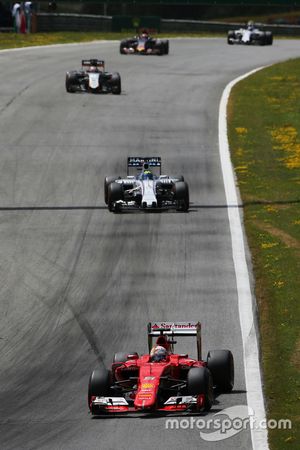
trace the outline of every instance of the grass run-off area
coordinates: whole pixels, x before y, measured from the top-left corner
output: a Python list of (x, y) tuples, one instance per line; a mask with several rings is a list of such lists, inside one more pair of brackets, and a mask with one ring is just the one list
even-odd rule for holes
[[(136, 34), (132, 32), (121, 33), (113, 32), (57, 32), (24, 34), (6, 33), (0, 32), (0, 49), (6, 49), (31, 46), (73, 43), (88, 42), (96, 40), (118, 40)], [(225, 34), (220, 34), (204, 32), (202, 33), (176, 33), (160, 34), (159, 37), (214, 37), (223, 36), (225, 40)]]
[(292, 423), (292, 430), (268, 430), (271, 450), (299, 449), (300, 437), (300, 277), (300, 59), (278, 64), (260, 71), (237, 84), (233, 89), (228, 107), (229, 140), (232, 158), (243, 203), (244, 223), (252, 257), (255, 279), (255, 291), (258, 304), (264, 383), (268, 419), (290, 419)]

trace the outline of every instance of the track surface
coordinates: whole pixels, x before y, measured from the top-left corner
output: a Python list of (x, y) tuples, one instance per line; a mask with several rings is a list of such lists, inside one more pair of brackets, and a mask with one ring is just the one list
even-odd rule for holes
[[(146, 325), (149, 320), (177, 320), (200, 319), (203, 324), (204, 355), (211, 348), (232, 348), (236, 364), (236, 385), (233, 394), (219, 396), (208, 418), (224, 408), (246, 403), (240, 328), (227, 213), (218, 152), (218, 106), (223, 88), (232, 79), (256, 67), (299, 55), (299, 41), (275, 41), (273, 47), (230, 47), (222, 39), (172, 40), (170, 56), (164, 57), (119, 56), (117, 43), (94, 44), (0, 53), (0, 280), (0, 445), (1, 449), (150, 449), (154, 448), (251, 449), (251, 441), (249, 429), (228, 440), (210, 444), (201, 439), (197, 430), (165, 431), (165, 419), (133, 416), (122, 418), (91, 419), (87, 411), (86, 393), (89, 374), (100, 363), (109, 364), (115, 351), (146, 351)], [(184, 175), (189, 184), (193, 204), (189, 213), (135, 214), (114, 215), (107, 211), (103, 202), (103, 176), (124, 174), (127, 155), (161, 155), (165, 173)], [(123, 91), (122, 96), (70, 95), (64, 90), (64, 75), (67, 70), (77, 68), (82, 57), (104, 57), (108, 70), (118, 70), (122, 75)], [(193, 350), (192, 341), (178, 350)]]

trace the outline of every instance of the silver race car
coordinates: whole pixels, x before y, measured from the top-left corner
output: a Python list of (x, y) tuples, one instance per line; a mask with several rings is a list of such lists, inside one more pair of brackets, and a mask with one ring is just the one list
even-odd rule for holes
[(117, 95), (121, 95), (121, 78), (119, 72), (109, 72), (105, 71), (105, 64), (103, 60), (95, 59), (91, 59), (87, 60), (82, 60), (82, 66), (81, 70), (67, 71), (65, 83), (66, 91), (70, 93), (81, 91), (95, 93), (111, 93)]
[(104, 190), (105, 202), (108, 206), (109, 211), (114, 212), (120, 212), (124, 209), (152, 210), (173, 208), (179, 211), (188, 211), (189, 207), (189, 190), (188, 185), (184, 180), (183, 176), (176, 176), (172, 177), (161, 174), (161, 157), (128, 157), (127, 166), (127, 176), (123, 178), (121, 177), (106, 177), (104, 181)]
[(227, 41), (229, 45), (237, 44), (252, 45), (272, 45), (273, 41), (273, 37), (272, 32), (268, 31), (262, 31), (255, 27), (253, 21), (249, 21), (246, 28), (241, 28), (237, 30), (232, 30), (228, 31)]

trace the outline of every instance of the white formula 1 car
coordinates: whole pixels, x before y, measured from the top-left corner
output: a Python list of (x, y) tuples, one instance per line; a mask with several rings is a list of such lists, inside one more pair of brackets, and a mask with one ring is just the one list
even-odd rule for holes
[(268, 45), (272, 45), (273, 41), (273, 37), (272, 32), (268, 31), (262, 31), (255, 27), (254, 23), (251, 21), (247, 23), (247, 28), (241, 28), (237, 30), (232, 30), (228, 31), (227, 41), (229, 45), (237, 44), (252, 45), (262, 45), (260, 46)]
[[(161, 175), (161, 157), (128, 157), (126, 177), (106, 177), (104, 181), (104, 192), (105, 202), (108, 206), (109, 211), (114, 212), (121, 212), (123, 208), (130, 209), (139, 209), (144, 210), (165, 209), (174, 208), (178, 211), (188, 211), (189, 207), (189, 190), (188, 185), (184, 180), (183, 176), (177, 176), (171, 177), (167, 175)], [(135, 175), (130, 174), (134, 171)]]

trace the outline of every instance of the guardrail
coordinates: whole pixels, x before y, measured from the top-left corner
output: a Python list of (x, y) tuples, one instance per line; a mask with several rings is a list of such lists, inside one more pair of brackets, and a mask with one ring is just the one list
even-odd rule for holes
[[(63, 31), (91, 31), (108, 32), (112, 31), (112, 16), (86, 15), (77, 14), (41, 13), (36, 14), (36, 32)], [(244, 25), (240, 23), (209, 22), (205, 21), (189, 20), (161, 19), (160, 24), (160, 29), (161, 33), (176, 32), (208, 32), (225, 33), (230, 29), (237, 29)], [(300, 25), (273, 25), (259, 24), (260, 28), (272, 31), (274, 35), (291, 36), (300, 36)]]

